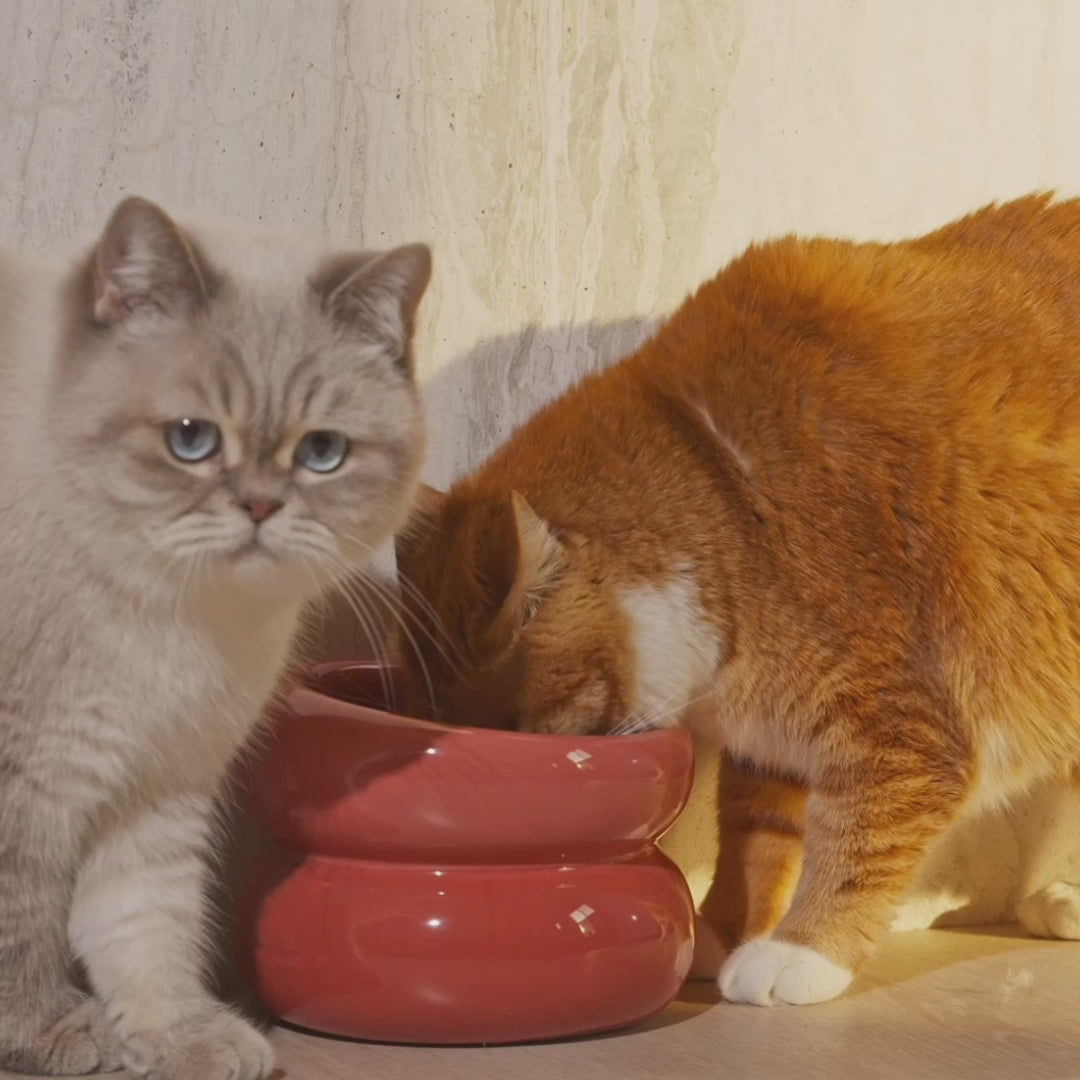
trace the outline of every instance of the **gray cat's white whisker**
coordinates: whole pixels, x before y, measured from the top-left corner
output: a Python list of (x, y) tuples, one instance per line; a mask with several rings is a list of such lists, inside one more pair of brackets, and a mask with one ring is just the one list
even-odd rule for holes
[[(451, 671), (459, 676), (462, 670), (460, 654), (448, 635), (442, 632), (441, 617), (405, 574), (399, 573), (396, 579), (397, 586), (405, 595), (395, 595), (387, 584), (372, 577), (364, 577), (364, 584), (372, 588), (385, 605), (392, 621), (406, 630), (404, 620), (411, 620), (413, 630), (427, 638)], [(355, 540), (358, 546), (365, 548), (369, 556), (374, 555), (374, 549), (359, 540)]]
[[(416, 639), (405, 621), (401, 619), (396, 610), (392, 610), (394, 617), (398, 619), (398, 623), (406, 637), (415, 655), (422, 674), (429, 697), (428, 700), (434, 703), (434, 684), (422, 652)], [(346, 578), (340, 587), (346, 595), (355, 586), (353, 582)]]
[(383, 696), (383, 701), (388, 708), (392, 710), (396, 707), (396, 696), (392, 680), (387, 671), (388, 666), (384, 648), (377, 632), (378, 621), (370, 615), (363, 602), (363, 598), (355, 593), (348, 578), (344, 578), (338, 585), (339, 595), (344, 599), (356, 618), (368, 640), (375, 650)]
[[(371, 583), (381, 596), (393, 620), (400, 624), (403, 619), (411, 619), (414, 629), (428, 639), (451, 671), (457, 675), (461, 674), (461, 657), (456, 645), (450, 635), (444, 632), (441, 617), (428, 599), (404, 573), (398, 572), (396, 579), (397, 589), (401, 590), (399, 595), (393, 595), (387, 585), (373, 579)], [(376, 554), (372, 546), (357, 538), (352, 540), (371, 556)]]
[[(348, 586), (353, 589), (370, 589), (374, 596), (383, 603), (392, 622), (400, 626), (415, 651), (419, 661), (424, 662), (416, 641), (405, 619), (413, 613), (405, 612), (397, 598), (390, 594), (388, 586), (372, 577), (361, 576), (348, 578)], [(414, 626), (417, 631), (427, 636), (440, 656), (452, 670), (457, 670), (454, 659), (443, 649), (440, 641), (427, 627), (417, 620), (414, 614)], [(345, 566), (339, 566), (343, 571)]]
[[(390, 594), (388, 587), (373, 581), (371, 583), (386, 607), (391, 619), (412, 641), (412, 636), (409, 626), (410, 622), (413, 631), (427, 639), (446, 666), (448, 671), (460, 677), (463, 673), (459, 651), (449, 640), (449, 636), (442, 632), (441, 621), (433, 612), (431, 616), (434, 625), (430, 626), (420, 615), (411, 609), (409, 604)], [(404, 578), (399, 578), (399, 583), (408, 585)]]

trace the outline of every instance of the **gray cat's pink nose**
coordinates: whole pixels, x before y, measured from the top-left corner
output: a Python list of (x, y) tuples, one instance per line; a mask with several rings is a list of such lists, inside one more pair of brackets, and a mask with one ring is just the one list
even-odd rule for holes
[(252, 499), (243, 501), (241, 505), (255, 524), (261, 523), (282, 508), (283, 502), (276, 500)]

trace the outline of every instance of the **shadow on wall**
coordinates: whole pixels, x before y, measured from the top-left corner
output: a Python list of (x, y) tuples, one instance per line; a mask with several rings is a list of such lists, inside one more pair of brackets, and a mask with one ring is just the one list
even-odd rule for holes
[(520, 425), (545, 404), (585, 376), (602, 369), (635, 351), (652, 333), (659, 321), (636, 318), (603, 323), (594, 322), (547, 328), (527, 327), (517, 334), (484, 341), (437, 374), (423, 386), (430, 441), (426, 477), (435, 486), (446, 487), (459, 476), (476, 468)]

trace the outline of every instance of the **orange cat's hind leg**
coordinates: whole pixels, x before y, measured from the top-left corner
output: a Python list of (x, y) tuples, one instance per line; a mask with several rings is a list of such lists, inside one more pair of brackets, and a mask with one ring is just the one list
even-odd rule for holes
[(1038, 890), (1021, 901), (1016, 910), (1017, 917), (1028, 932), (1037, 937), (1070, 940), (1080, 940), (1080, 885), (1058, 880)]
[[(1016, 916), (1028, 932), (1037, 937), (1080, 941), (1080, 883), (1058, 880), (1036, 889), (1023, 897), (1016, 908)], [(1070, 771), (1068, 786), (1062, 786), (1057, 791), (1052, 814), (1042, 830), (1042, 843), (1052, 850), (1071, 844), (1074, 833), (1077, 795), (1080, 791), (1080, 766), (1074, 766)], [(1046, 880), (1046, 873), (1041, 873), (1036, 879)], [(1034, 882), (1024, 882), (1029, 889)]]
[(828, 1000), (841, 993), (887, 928), (896, 898), (907, 885), (931, 842), (947, 827), (967, 798), (972, 770), (971, 752), (956, 731), (918, 703), (918, 695), (910, 691), (847, 704), (849, 712), (825, 732), (818, 754), (822, 763), (807, 802), (802, 873), (791, 906), (770, 936), (742, 944), (726, 961), (720, 975), (721, 990), (727, 1000), (763, 1005), (780, 1003), (806, 1004)]
[(785, 913), (797, 884), (801, 865), (805, 788), (790, 781), (758, 771), (755, 767), (734, 760), (725, 752), (719, 772), (718, 812), (720, 844), (714, 879), (701, 908), (691, 978), (715, 980), (728, 953), (743, 941), (770, 933)]

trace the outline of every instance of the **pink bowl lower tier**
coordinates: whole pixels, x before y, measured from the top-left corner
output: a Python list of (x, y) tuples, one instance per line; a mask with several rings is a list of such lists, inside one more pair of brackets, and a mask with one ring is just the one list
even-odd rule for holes
[(685, 804), (692, 776), (692, 749), (684, 731), (587, 740), (443, 727), (389, 714), (362, 702), (378, 691), (378, 668), (354, 664), (314, 668), (279, 709), (276, 732), (252, 785), (253, 810), (275, 839), (245, 884), (240, 903), (246, 956), (265, 1004), (279, 1018), (317, 1031), (377, 1041), (429, 1044), (493, 1044), (568, 1037), (631, 1025), (664, 1008), (677, 995), (693, 952), (693, 904), (681, 872), (654, 844)]
[(648, 853), (628, 861), (595, 865), (432, 869), (428, 867), (309, 857), (266, 899), (258, 920), (257, 977), (265, 1004), (280, 1018), (318, 1031), (377, 1041), (434, 1044), (480, 1044), (539, 1040), (606, 1030), (634, 1023), (665, 1007), (677, 993), (690, 963), (692, 915), (681, 876), (662, 854)]

